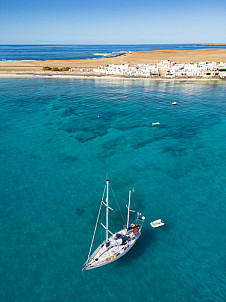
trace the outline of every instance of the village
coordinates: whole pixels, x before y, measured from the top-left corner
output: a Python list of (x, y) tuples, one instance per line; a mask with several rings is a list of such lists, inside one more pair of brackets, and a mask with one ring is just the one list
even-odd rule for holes
[(154, 65), (144, 64), (133, 65), (125, 64), (120, 65), (118, 64), (109, 64), (105, 67), (99, 66), (98, 68), (94, 68), (93, 72), (100, 75), (112, 75), (134, 77), (155, 77), (178, 78), (187, 78), (191, 77), (200, 78), (206, 77), (207, 78), (226, 78), (226, 63), (220, 62), (206, 62), (192, 63), (178, 64), (169, 60), (161, 60), (160, 62)]

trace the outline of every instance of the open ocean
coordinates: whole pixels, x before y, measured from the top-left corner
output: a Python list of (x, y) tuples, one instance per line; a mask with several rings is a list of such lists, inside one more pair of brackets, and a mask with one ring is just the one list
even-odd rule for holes
[[(0, 302), (6, 302), (59, 302), (119, 302), (123, 301), (204, 302), (225, 302), (226, 282), (225, 238), (226, 196), (226, 138), (226, 81), (162, 81), (119, 79), (84, 79), (0, 78), (0, 210), (0, 268)], [(109, 228), (113, 233), (124, 225), (113, 194), (121, 207), (122, 214), (126, 218), (129, 188), (135, 188), (135, 206), (146, 217), (142, 235), (129, 253), (117, 261), (101, 268), (82, 272), (83, 264), (87, 258), (106, 177), (109, 177), (114, 194), (110, 192), (110, 206), (115, 209), (110, 214)], [(167, 223), (162, 228), (152, 229), (149, 223), (159, 218)], [(98, 229), (95, 247), (104, 239), (104, 230)], [(152, 123), (160, 121), (161, 125), (153, 128)], [(177, 106), (170, 105), (174, 101), (178, 102)]]
[(141, 44), (109, 45), (29, 45), (0, 45), (0, 60), (58, 60), (81, 59), (90, 59), (105, 58), (117, 56), (130, 51), (141, 51), (160, 50), (164, 49), (168, 50), (173, 49), (194, 49), (225, 48), (225, 46), (200, 46), (196, 44)]

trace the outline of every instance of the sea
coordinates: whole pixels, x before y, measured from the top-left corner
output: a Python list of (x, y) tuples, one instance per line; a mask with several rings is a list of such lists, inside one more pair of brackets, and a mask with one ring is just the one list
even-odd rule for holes
[[(189, 81), (137, 79), (118, 79), (0, 78), (0, 253), (0, 302), (63, 302), (88, 302), (155, 301), (174, 302), (225, 302), (226, 282), (225, 262), (226, 172), (226, 152), (225, 148), (226, 120), (226, 81)], [(113, 209), (109, 214), (109, 229), (114, 233), (121, 229), (126, 220), (129, 189), (134, 188), (130, 209), (140, 212), (146, 217), (140, 238), (134, 246), (125, 256), (114, 262), (100, 268), (82, 272), (83, 264), (87, 259), (106, 178), (110, 178), (109, 204)], [(97, 247), (105, 238), (105, 230), (98, 225), (93, 248)], [(161, 218), (166, 224), (159, 228), (152, 228), (149, 222)], [(105, 224), (104, 210), (99, 221)], [(135, 218), (135, 213), (131, 212), (131, 223)], [(159, 126), (152, 126), (152, 122), (160, 122)], [(171, 106), (176, 100), (177, 106)]]
[(56, 45), (36, 45), (20, 44), (18, 45), (0, 45), (0, 60), (6, 61), (21, 60), (27, 61), (38, 60), (58, 60), (81, 59), (89, 59), (106, 58), (118, 56), (128, 52), (140, 51), (161, 50), (167, 50), (176, 49), (180, 50), (187, 49), (195, 49), (226, 48), (222, 45), (216, 46), (206, 46), (198, 44), (130, 44), (120, 45), (122, 44), (114, 45)]

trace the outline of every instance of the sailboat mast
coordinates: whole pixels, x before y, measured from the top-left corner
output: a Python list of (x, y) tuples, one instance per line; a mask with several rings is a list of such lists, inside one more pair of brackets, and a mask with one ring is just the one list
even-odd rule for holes
[(129, 197), (128, 208), (127, 206), (128, 210), (127, 221), (127, 226), (126, 226), (128, 230), (129, 224), (129, 220), (130, 206), (131, 192), (131, 188), (129, 191)]
[(108, 243), (108, 201), (109, 187), (109, 178), (106, 182), (107, 186), (106, 197), (106, 243)]

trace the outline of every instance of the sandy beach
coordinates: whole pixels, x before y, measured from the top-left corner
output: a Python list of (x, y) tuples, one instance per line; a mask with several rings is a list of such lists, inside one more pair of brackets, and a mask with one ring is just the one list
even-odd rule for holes
[[(185, 63), (205, 61), (212, 62), (226, 62), (226, 49), (215, 48), (217, 49), (206, 49), (184, 50), (159, 50), (128, 53), (112, 58), (93, 59), (77, 60), (58, 60), (36, 61), (0, 61), (0, 77), (13, 76), (52, 76), (56, 75), (69, 76), (95, 76), (95, 73), (91, 70), (100, 66), (105, 66), (108, 64), (128, 64), (134, 66), (141, 64), (155, 64), (163, 60), (169, 60), (178, 63)], [(68, 67), (74, 70), (72, 71), (43, 71), (43, 67), (47, 66), (53, 68), (64, 68)]]

